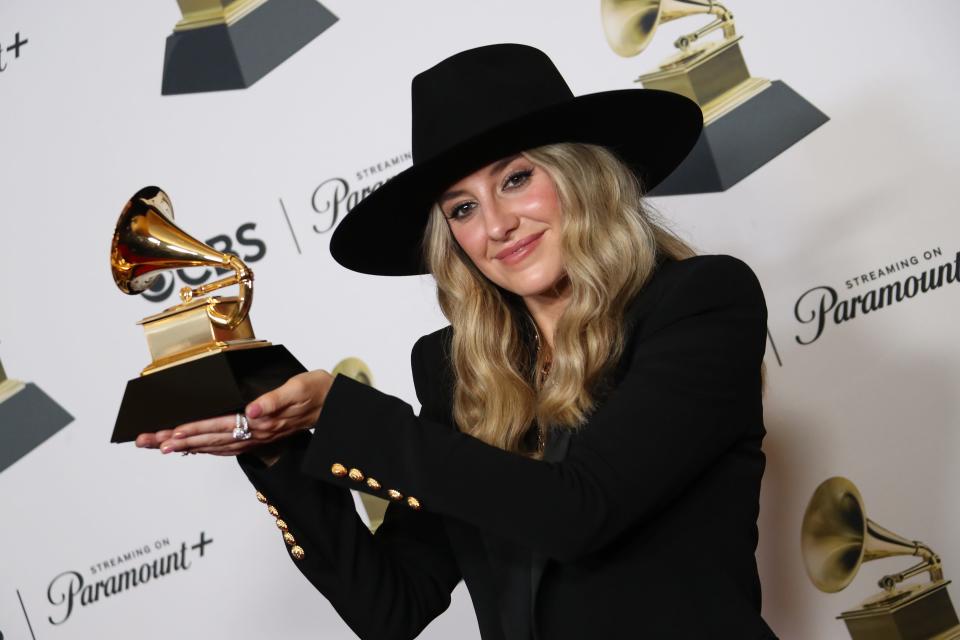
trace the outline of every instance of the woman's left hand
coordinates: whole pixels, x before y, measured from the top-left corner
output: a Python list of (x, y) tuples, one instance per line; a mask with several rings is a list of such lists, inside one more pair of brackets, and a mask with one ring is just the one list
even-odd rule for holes
[(265, 444), (274, 442), (315, 425), (334, 377), (324, 370), (317, 370), (296, 375), (281, 386), (259, 397), (247, 406), (245, 412), (251, 436), (245, 440), (237, 440), (233, 436), (237, 415), (221, 416), (184, 424), (174, 428), (153, 433), (142, 434), (136, 438), (136, 446), (147, 448), (160, 448), (162, 452), (204, 453), (232, 456), (251, 451)]

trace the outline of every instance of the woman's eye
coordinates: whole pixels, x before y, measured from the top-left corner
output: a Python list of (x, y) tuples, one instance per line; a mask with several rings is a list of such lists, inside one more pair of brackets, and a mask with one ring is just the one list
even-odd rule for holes
[(527, 181), (533, 173), (533, 169), (524, 169), (526, 170), (517, 171), (510, 174), (504, 182), (504, 189), (519, 187)]
[(453, 207), (450, 211), (447, 216), (448, 219), (456, 220), (465, 218), (472, 210), (475, 205), (471, 202), (464, 202), (466, 203), (459, 204)]

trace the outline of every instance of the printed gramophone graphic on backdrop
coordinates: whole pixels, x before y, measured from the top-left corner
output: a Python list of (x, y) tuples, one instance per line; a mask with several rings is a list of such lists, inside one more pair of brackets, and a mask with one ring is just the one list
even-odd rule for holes
[(316, 0), (177, 0), (182, 16), (166, 42), (161, 93), (165, 95), (248, 88), (283, 62), (336, 22), (338, 18)]
[[(673, 195), (725, 191), (764, 165), (827, 121), (828, 117), (780, 80), (771, 81), (750, 76), (740, 48), (741, 36), (736, 34), (733, 14), (722, 5), (711, 0), (601, 0), (602, 22), (607, 41), (616, 53), (627, 58), (646, 50), (660, 24), (693, 16), (711, 15), (714, 20), (698, 30), (678, 38), (674, 43), (677, 53), (662, 62), (657, 69), (638, 78), (645, 88), (665, 90), (679, 93), (697, 102), (704, 112), (704, 130), (694, 149), (676, 171), (653, 190), (651, 195)], [(717, 30), (722, 31), (722, 39), (703, 41), (703, 37)]]
[[(253, 295), (253, 273), (238, 257), (218, 251), (184, 232), (173, 221), (173, 207), (166, 193), (156, 187), (146, 187), (137, 192), (127, 203), (118, 220), (112, 239), (110, 259), (114, 282), (123, 292), (133, 295), (145, 292), (162, 271), (201, 266), (232, 270), (234, 274), (196, 288), (185, 287), (179, 291), (182, 303), (139, 321), (144, 328), (152, 360), (139, 377), (128, 382), (111, 440), (118, 443), (134, 440), (139, 433), (152, 432), (200, 419), (239, 412), (251, 401), (306, 369), (284, 347), (256, 338), (248, 315)], [(237, 296), (204, 296), (232, 284), (238, 286)]]
[(12, 378), (8, 378), (0, 362), (0, 473), (25, 456), (50, 437), (58, 432), (73, 421), (73, 417), (34, 383), (26, 383)]
[[(804, 515), (801, 530), (801, 551), (808, 576), (819, 590), (830, 593), (841, 591), (853, 581), (862, 563), (900, 555), (917, 556), (920, 561), (902, 571), (884, 576), (879, 582), (882, 591), (862, 602), (859, 607), (843, 612), (838, 618), (843, 619), (853, 640), (950, 640), (960, 638), (960, 623), (949, 596), (939, 556), (923, 542), (907, 539), (884, 528), (866, 517), (863, 499), (854, 484), (846, 478), (834, 477), (825, 481), (815, 490)], [(929, 574), (929, 582), (904, 584), (906, 580), (924, 573)]]

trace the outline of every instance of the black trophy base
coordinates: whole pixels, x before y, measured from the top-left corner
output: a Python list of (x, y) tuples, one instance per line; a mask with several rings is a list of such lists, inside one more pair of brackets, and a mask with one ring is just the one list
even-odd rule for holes
[(239, 89), (248, 87), (275, 68), (337, 21), (337, 17), (315, 0), (269, 0), (232, 25), (218, 25), (175, 32), (167, 38), (165, 51), (162, 90), (163, 95)]
[(27, 383), (24, 388), (0, 403), (0, 472), (16, 462), (73, 421), (73, 417), (61, 407), (49, 396), (33, 383)]
[(725, 191), (751, 174), (829, 120), (827, 116), (782, 81), (776, 80), (769, 87), (705, 127), (698, 141), (689, 155), (673, 173), (650, 192), (650, 196), (677, 195), (719, 192)]
[(901, 602), (888, 606), (868, 607), (846, 612), (839, 616), (844, 621), (853, 640), (946, 640), (960, 637), (960, 624), (946, 588), (950, 581), (940, 581), (922, 589), (915, 594)]
[(134, 440), (139, 434), (154, 432), (197, 420), (240, 412), (251, 401), (286, 382), (289, 378), (307, 370), (282, 345), (221, 352), (134, 379), (128, 382), (110, 442), (126, 442)]

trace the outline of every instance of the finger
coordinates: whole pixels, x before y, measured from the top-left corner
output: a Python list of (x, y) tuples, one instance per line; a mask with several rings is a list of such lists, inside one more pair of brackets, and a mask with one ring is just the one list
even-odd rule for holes
[(275, 414), (288, 410), (291, 406), (302, 405), (310, 400), (309, 371), (292, 377), (279, 387), (262, 395), (247, 406), (245, 414), (249, 418), (259, 418), (263, 416)]
[(245, 414), (249, 420), (256, 419), (271, 415), (279, 409), (284, 406), (284, 399), (286, 394), (281, 387), (264, 394), (249, 404), (245, 409)]
[(203, 434), (188, 437), (178, 438), (173, 438), (163, 443), (160, 448), (164, 454), (175, 452), (190, 451), (194, 451), (202, 447), (220, 446), (236, 442), (231, 433), (221, 433)]
[(234, 456), (244, 452), (257, 446), (250, 441), (240, 441), (225, 445), (219, 446), (200, 447), (192, 452), (199, 453), (204, 453), (213, 455), (230, 456)]
[(228, 416), (220, 416), (184, 424), (170, 430), (172, 439), (180, 439), (202, 434), (231, 432), (236, 425), (236, 415), (230, 415)]
[(291, 407), (279, 413), (247, 421), (254, 439), (264, 442), (286, 436), (298, 430), (313, 427), (319, 419), (320, 407), (309, 405)]
[(288, 432), (292, 428), (291, 425), (298, 425), (306, 420), (302, 417), (307, 414), (304, 412), (299, 412), (291, 410), (257, 419), (247, 420), (250, 430), (254, 437), (263, 440), (278, 436)]
[(162, 441), (157, 438), (155, 433), (144, 433), (138, 435), (135, 441), (136, 446), (142, 448), (157, 448)]
[(144, 433), (137, 436), (135, 443), (137, 447), (148, 448), (157, 448), (162, 445), (162, 443), (171, 437), (173, 432), (169, 430), (163, 430), (153, 433)]

